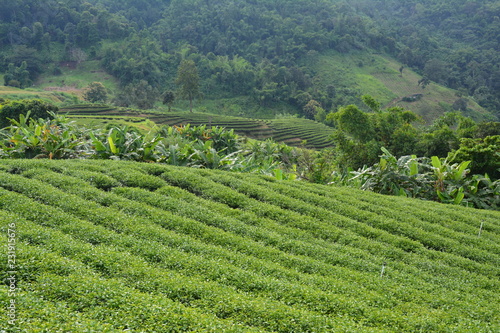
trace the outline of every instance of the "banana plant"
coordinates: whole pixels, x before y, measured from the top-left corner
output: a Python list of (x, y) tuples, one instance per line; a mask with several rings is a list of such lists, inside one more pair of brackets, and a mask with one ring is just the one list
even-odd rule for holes
[(4, 138), (1, 148), (4, 154), (10, 157), (19, 158), (47, 158), (51, 159), (72, 158), (85, 155), (87, 144), (83, 130), (76, 127), (62, 116), (53, 116), (54, 119), (47, 120), (39, 119), (31, 119), (29, 111), (27, 115), (20, 115), (19, 120), (11, 120), (11, 126), (5, 129), (3, 134)]
[(435, 178), (435, 185), (436, 193), (440, 201), (446, 203), (461, 204), (465, 196), (464, 187), (465, 183), (465, 179), (469, 171), (468, 167), (471, 161), (464, 161), (460, 163), (449, 164), (446, 158), (444, 161), (434, 155), (431, 159), (431, 163)]
[(157, 161), (156, 148), (161, 140), (161, 136), (157, 134), (150, 138), (139, 133), (126, 126), (122, 127), (111, 127), (107, 133), (95, 133), (91, 132), (90, 135), (96, 158), (123, 160), (146, 161)]
[(176, 166), (186, 166), (188, 162), (188, 157), (192, 154), (192, 150), (190, 146), (186, 145), (174, 144), (169, 144), (163, 139), (156, 147), (156, 151), (158, 155), (158, 162)]

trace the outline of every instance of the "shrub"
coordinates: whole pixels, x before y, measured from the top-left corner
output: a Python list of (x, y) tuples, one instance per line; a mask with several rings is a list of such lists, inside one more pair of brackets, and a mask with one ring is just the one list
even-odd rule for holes
[(84, 99), (92, 103), (105, 102), (107, 98), (107, 92), (105, 87), (102, 83), (98, 82), (91, 82), (86, 88), (83, 95)]
[(58, 108), (55, 106), (39, 99), (34, 99), (30, 100), (6, 101), (0, 105), (0, 127), (7, 127), (10, 123), (9, 119), (19, 119), (19, 115), (26, 115), (29, 113), (30, 117), (37, 121), (39, 117), (40, 118), (53, 118), (54, 113), (58, 111)]

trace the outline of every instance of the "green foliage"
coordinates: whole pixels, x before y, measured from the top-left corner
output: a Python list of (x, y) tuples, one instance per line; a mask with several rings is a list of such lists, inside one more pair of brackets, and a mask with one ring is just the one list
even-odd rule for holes
[(472, 174), (488, 174), (493, 179), (500, 179), (500, 160), (499, 156), (500, 152), (500, 135), (490, 136), (480, 139), (465, 138), (461, 140), (460, 146), (457, 150), (450, 154), (451, 158), (451, 162), (472, 161), (470, 166)]
[(174, 92), (168, 90), (164, 92), (163, 97), (162, 103), (165, 105), (168, 105), (168, 110), (170, 113), (171, 109), (171, 108), (175, 100), (175, 96)]
[(86, 88), (84, 94), (84, 99), (92, 103), (105, 102), (107, 98), (107, 93), (106, 89), (102, 83), (98, 82), (91, 82)]
[(190, 112), (192, 112), (192, 105), (193, 99), (198, 98), (201, 96), (199, 84), (199, 78), (198, 71), (196, 65), (193, 60), (188, 60), (184, 59), (180, 64), (178, 69), (176, 81), (175, 82), (179, 89), (178, 92), (180, 97), (183, 98), (188, 99), (190, 103)]
[(8, 131), (1, 133), (3, 137), (0, 142), (0, 157), (19, 158), (42, 158), (57, 159), (83, 157), (87, 154), (87, 143), (81, 139), (86, 135), (84, 130), (78, 129), (71, 123), (68, 123), (65, 118), (56, 116), (51, 113), (55, 120), (34, 119), (30, 118), (30, 112), (25, 116), (21, 114), (18, 121), (12, 120), (12, 124), (8, 127)]
[[(345, 2), (326, 0), (313, 3), (303, 0), (292, 2), (284, 1), (270, 4), (260, 1), (224, 1), (214, 4), (197, 1), (186, 3), (175, 1), (163, 2), (155, 0), (114, 2), (107, 0), (60, 2), (47, 3), (19, 0), (2, 6), (0, 44), (2, 51), (1, 70), (7, 72), (10, 63), (14, 72), (26, 62), (30, 80), (34, 81), (48, 64), (57, 65), (61, 59), (79, 64), (89, 58), (100, 60), (104, 68), (118, 79), (122, 87), (144, 80), (154, 89), (160, 90), (173, 85), (176, 75), (175, 71), (182, 59), (195, 61), (200, 70), (200, 90), (207, 95), (219, 97), (249, 96), (267, 108), (286, 103), (299, 113), (310, 99), (318, 100), (325, 109), (353, 102), (351, 79), (343, 77), (336, 82), (319, 83), (323, 74), (310, 64), (319, 56), (334, 51), (344, 54), (356, 52), (369, 54), (382, 53), (402, 61), (393, 71), (403, 76), (403, 67), (410, 67), (426, 77), (421, 83), (428, 85), (432, 80), (463, 91), (496, 115), (499, 104), (497, 39), (495, 34), (497, 11), (490, 1), (483, 3), (420, 1), (372, 3), (360, 0)], [(7, 83), (17, 86), (29, 86), (25, 71), (4, 76)], [(367, 60), (354, 63), (360, 68), (366, 67)], [(463, 109), (463, 102), (455, 106)], [(357, 95), (374, 92), (366, 91)]]
[(338, 112), (334, 114), (339, 130), (347, 133), (355, 139), (363, 143), (365, 143), (373, 139), (374, 134), (372, 124), (370, 121), (369, 116), (354, 105), (350, 105), (345, 107), (340, 108)]
[(216, 114), (176, 112), (166, 113), (144, 113), (138, 114), (137, 110), (124, 109), (106, 105), (97, 105), (81, 104), (61, 108), (61, 113), (68, 113), (69, 117), (79, 122), (83, 119), (95, 119), (104, 123), (111, 119), (122, 119), (134, 123), (138, 123), (150, 120), (158, 124), (167, 124), (173, 126), (184, 124), (190, 124), (194, 126), (211, 126), (233, 129), (238, 135), (260, 140), (272, 139), (276, 142), (283, 142), (291, 146), (313, 149), (320, 149), (334, 146), (329, 136), (333, 133), (332, 128), (320, 123), (306, 119), (294, 117), (290, 117), (268, 120), (244, 118)]
[[(347, 188), (338, 188), (298, 182), (285, 182), (262, 176), (120, 161), (97, 161), (1, 160), (0, 165), (0, 224), (4, 241), (11, 224), (15, 224), (16, 234), (18, 291), (16, 298), (20, 329), (37, 327), (49, 331), (59, 330), (120, 331), (290, 332), (339, 331), (373, 332), (430, 330), (435, 331), (495, 331), (498, 323), (498, 231), (498, 213), (425, 202), (417, 204), (406, 198), (392, 198)], [(98, 175), (108, 186), (103, 188), (95, 180)], [(0, 299), (8, 301), (7, 292), (1, 292)], [(1, 261), (7, 263), (6, 252), (0, 254)], [(384, 276), (379, 273), (383, 264), (385, 268)]]
[(416, 145), (415, 150), (419, 155), (427, 156), (431, 156), (435, 155), (441, 157), (445, 157), (454, 150), (458, 149), (461, 138), (468, 138), (475, 137), (479, 130), (478, 125), (473, 121), (457, 112), (448, 112), (434, 121), (432, 125), (427, 129), (424, 132), (420, 140)]
[(157, 90), (162, 89), (166, 81), (166, 75), (169, 74), (172, 76), (176, 73), (170, 73), (167, 67), (177, 66), (178, 62), (174, 58), (162, 52), (158, 43), (150, 38), (147, 34), (134, 34), (118, 44), (113, 43), (103, 47), (103, 56), (101, 62), (102, 66), (109, 72), (118, 78), (122, 87), (136, 84), (142, 81), (146, 82), (145, 86), (150, 86)]
[(436, 156), (429, 158), (418, 158), (414, 155), (401, 157), (397, 160), (387, 149), (382, 148), (383, 153), (380, 162), (371, 167), (365, 167), (357, 171), (351, 171), (346, 175), (335, 178), (334, 182), (378, 193), (437, 201), (450, 204), (470, 206), (478, 208), (498, 209), (500, 203), (499, 180), (493, 181), (487, 176), (474, 175), (468, 176), (470, 172), (469, 166), (472, 161), (463, 161), (459, 163), (453, 163), (454, 161), (443, 160)]
[(151, 138), (149, 138), (126, 126), (121, 128), (113, 127), (106, 133), (96, 133), (90, 132), (90, 137), (92, 141), (92, 145), (95, 152), (95, 158), (114, 159), (120, 160), (121, 159), (127, 160), (142, 161), (146, 162), (151, 161), (156, 161), (157, 157), (155, 152), (155, 148), (158, 144), (161, 138), (157, 135)]
[(18, 119), (22, 115), (26, 116), (29, 112), (30, 117), (36, 120), (39, 118), (49, 118), (53, 117), (53, 113), (58, 111), (58, 107), (55, 106), (39, 99), (33, 99), (31, 100), (27, 100), (5, 101), (0, 104), (0, 128), (8, 126), (10, 122), (9, 119)]
[(107, 130), (78, 128), (64, 117), (60, 116), (53, 120), (30, 120), (21, 114), (20, 121), (13, 121), (11, 126), (1, 133), (0, 142), (0, 158), (48, 158), (52, 159), (75, 158), (107, 159), (165, 163), (170, 165), (185, 166), (200, 168), (221, 169), (240, 172), (252, 172), (270, 175), (279, 174), (281, 178), (294, 178), (288, 169), (293, 169), (294, 158), (292, 153), (293, 149), (283, 144), (279, 144), (269, 141), (265, 144), (268, 148), (267, 152), (274, 149), (275, 153), (269, 155), (257, 149), (258, 145), (246, 146), (232, 130), (227, 130), (221, 127), (213, 127), (209, 129), (205, 126), (185, 126), (163, 127), (156, 133), (141, 134), (135, 128), (111, 126)]
[(28, 70), (28, 66), (26, 61), (23, 61), (21, 65), (17, 67), (12, 63), (8, 64), (8, 69), (4, 77), (4, 86), (11, 86), (19, 88), (24, 88), (32, 86), (32, 81), (30, 78), (30, 73)]
[(380, 103), (377, 101), (371, 96), (367, 95), (364, 95), (360, 98), (362, 98), (364, 104), (368, 106), (373, 112), (381, 112), (380, 107)]
[(318, 115), (318, 113), (324, 115), (321, 117), (326, 117), (325, 112), (326, 111), (322, 108), (320, 103), (314, 100), (310, 100), (303, 108), (303, 111), (307, 119), (315, 119)]
[(371, 165), (377, 162), (379, 149), (384, 146), (386, 147), (397, 156), (410, 154), (415, 150), (418, 143), (420, 134), (418, 129), (412, 125), (419, 120), (418, 116), (412, 112), (399, 107), (395, 107), (384, 110), (379, 110), (379, 104), (370, 96), (364, 95), (363, 99), (367, 104), (375, 113), (366, 113), (362, 111), (355, 105), (340, 108), (338, 112), (330, 114), (329, 118), (335, 121), (337, 129), (336, 133), (332, 138), (335, 143), (338, 155), (337, 162), (343, 169), (350, 168), (358, 169), (365, 165)]
[(147, 81), (141, 79), (140, 81), (131, 83), (124, 87), (122, 91), (116, 96), (115, 100), (115, 104), (126, 107), (131, 106), (136, 106), (141, 109), (151, 109), (159, 97), (159, 93), (157, 89), (150, 85), (149, 85)]

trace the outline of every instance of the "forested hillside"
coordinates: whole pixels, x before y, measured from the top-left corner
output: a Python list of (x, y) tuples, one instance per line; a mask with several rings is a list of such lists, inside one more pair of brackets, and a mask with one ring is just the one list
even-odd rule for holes
[[(310, 118), (304, 108), (312, 99), (329, 111), (350, 103), (360, 104), (359, 96), (366, 94), (341, 76), (326, 83), (318, 77), (324, 69), (313, 66), (317, 54), (328, 52), (384, 55), (401, 62), (400, 75), (411, 69), (423, 76), (418, 83), (423, 89), (432, 81), (458, 90), (455, 109), (466, 110), (468, 99), (477, 102), (497, 117), (500, 109), (499, 26), (500, 7), (496, 1), (446, 1), (442, 0), (396, 1), (329, 0), (259, 1), (226, 0), (220, 1), (165, 1), (145, 0), (139, 1), (81, 0), (58, 2), (53, 1), (1, 0), (0, 5), (0, 71), (5, 73), (5, 84), (21, 87), (30, 87), (42, 73), (60, 74), (60, 65), (75, 66), (86, 61), (94, 61), (119, 80), (119, 89), (114, 92), (116, 104), (151, 106), (146, 101), (160, 100), (162, 92), (174, 89), (177, 70), (182, 60), (193, 60), (200, 77), (200, 92), (207, 98), (246, 96), (263, 107), (284, 104)], [(360, 61), (359, 66), (367, 65)]]

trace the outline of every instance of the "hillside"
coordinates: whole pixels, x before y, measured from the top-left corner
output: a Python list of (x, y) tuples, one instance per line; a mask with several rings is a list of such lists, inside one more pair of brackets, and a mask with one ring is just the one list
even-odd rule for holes
[(70, 101), (76, 102), (78, 99), (72, 92), (68, 90), (64, 91), (43, 91), (39, 89), (20, 89), (15, 87), (5, 86), (0, 86), (0, 98), (5, 99), (19, 100), (22, 99), (32, 99), (39, 98), (47, 101), (51, 103), (60, 105), (62, 103)]
[[(365, 94), (371, 95), (386, 107), (401, 106), (418, 114), (429, 124), (446, 112), (453, 111), (453, 104), (460, 98), (457, 91), (437, 83), (432, 82), (424, 88), (418, 83), (423, 77), (410, 68), (405, 68), (403, 64), (392, 58), (379, 54), (367, 52), (354, 52), (347, 54), (336, 52), (326, 52), (310, 58), (310, 65), (317, 77), (319, 85), (326, 91), (331, 84), (339, 90), (339, 95), (346, 94), (346, 88), (350, 95), (359, 96)], [(477, 121), (495, 120), (494, 116), (481, 106), (472, 98), (466, 98), (467, 108), (461, 113)], [(355, 100), (340, 99), (340, 104), (347, 104), (351, 102), (359, 103)], [(402, 73), (398, 70), (403, 67)], [(417, 99), (411, 98), (418, 95)]]
[[(369, 94), (381, 102), (385, 107), (402, 106), (422, 116), (428, 125), (445, 112), (453, 111), (453, 103), (459, 99), (457, 91), (433, 82), (423, 89), (418, 83), (422, 76), (408, 68), (400, 74), (401, 63), (393, 59), (369, 52), (357, 52), (345, 54), (337, 52), (325, 52), (309, 58), (306, 62), (313, 74), (317, 85), (322, 90), (327, 91), (329, 86), (336, 87), (337, 98), (323, 102), (328, 109), (334, 111), (339, 107), (351, 103), (361, 104), (358, 96)], [(110, 93), (110, 102), (120, 89), (114, 76), (106, 72), (97, 61), (86, 61), (73, 68), (61, 67), (62, 74), (56, 76), (44, 74), (39, 77), (34, 87), (30, 91), (41, 96), (50, 96), (50, 92), (71, 94), (81, 100), (85, 87), (92, 82), (102, 82)], [(278, 104), (261, 105), (252, 98), (236, 98), (226, 99), (205, 90), (206, 98), (196, 101), (195, 109), (210, 113), (257, 118), (271, 118), (282, 112), (300, 114), (300, 108)], [(462, 112), (476, 121), (496, 120), (494, 116), (481, 106), (472, 98), (467, 98), (467, 108)], [(22, 94), (23, 90), (7, 87), (0, 91), (0, 96), (16, 96), (12, 89)], [(178, 99), (175, 104), (177, 109), (185, 110), (189, 108), (182, 100)], [(403, 99), (420, 94), (420, 99), (408, 102)], [(155, 108), (167, 109), (158, 103)]]
[[(206, 1), (110, 0), (76, 0), (68, 2), (23, 0), (15, 1), (0, 0), (0, 74), (4, 84), (15, 87), (70, 91), (78, 96), (90, 81), (102, 82), (109, 90), (110, 101), (120, 106), (148, 109), (162, 102), (162, 93), (179, 90), (178, 74), (182, 63), (189, 62), (199, 86), (195, 95), (206, 97), (198, 106), (214, 113), (221, 112), (212, 106), (230, 101), (226, 111), (256, 118), (272, 118), (279, 113), (295, 113), (314, 119), (304, 108), (311, 101), (318, 102), (328, 113), (349, 104), (361, 105), (360, 95), (370, 94), (382, 99), (386, 105), (392, 105), (403, 98), (411, 98), (425, 86), (422, 100), (408, 105), (430, 122), (446, 111), (459, 110), (477, 120), (497, 120), (500, 108), (500, 67), (498, 35), (500, 8), (495, 1), (435, 0), (382, 1), (302, 0), (273, 2), (237, 0)], [(176, 96), (176, 103), (185, 97)]]
[[(3, 273), (14, 269), (13, 295), (9, 296), (7, 284), (2, 285), (0, 296), (3, 305), (15, 300), (16, 325), (0, 329), (17, 328), (29, 332), (47, 331), (138, 332), (398, 332), (494, 332), (500, 330), (499, 300), (500, 274), (500, 213), (378, 195), (346, 188), (331, 187), (291, 181), (284, 182), (262, 176), (166, 166), (157, 164), (90, 160), (0, 160), (0, 217), (2, 243), (15, 248), (15, 262), (8, 268), (8, 252), (0, 252)], [(6, 325), (7, 309), (4, 305), (0, 311), (2, 325)]]

